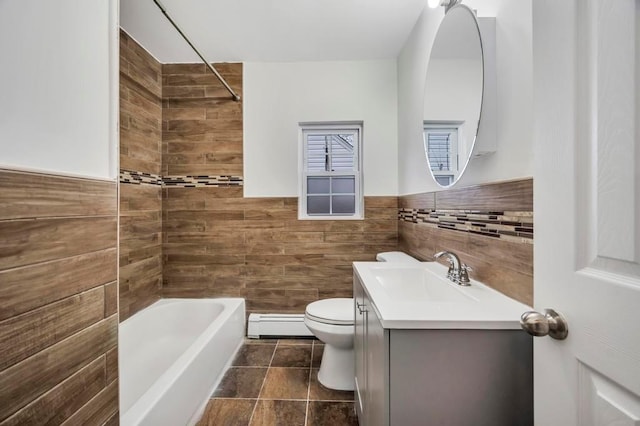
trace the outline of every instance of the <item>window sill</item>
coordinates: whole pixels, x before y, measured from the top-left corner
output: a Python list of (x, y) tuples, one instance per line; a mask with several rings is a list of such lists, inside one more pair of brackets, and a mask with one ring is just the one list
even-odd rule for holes
[(330, 221), (341, 220), (339, 221), (346, 220), (354, 221), (357, 220), (365, 220), (364, 216), (360, 215), (350, 216), (303, 216), (299, 215), (297, 220), (319, 220)]

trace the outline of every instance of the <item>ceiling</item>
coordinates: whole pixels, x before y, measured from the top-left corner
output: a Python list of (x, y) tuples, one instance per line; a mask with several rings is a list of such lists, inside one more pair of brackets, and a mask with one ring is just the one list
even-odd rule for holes
[[(210, 62), (233, 62), (237, 61), (274, 62), (354, 60), (392, 59), (397, 57), (426, 4), (426, 0), (161, 0), (169, 15)], [(199, 62), (198, 58), (167, 20), (152, 0), (120, 0), (120, 23), (123, 29), (163, 63)]]

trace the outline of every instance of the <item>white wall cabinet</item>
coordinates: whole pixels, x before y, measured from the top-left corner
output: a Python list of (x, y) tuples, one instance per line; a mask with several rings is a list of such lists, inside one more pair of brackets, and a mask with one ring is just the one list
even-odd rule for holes
[(533, 424), (532, 338), (522, 331), (516, 330), (467, 329), (463, 330), (415, 329), (384, 329), (375, 307), (358, 277), (354, 274), (355, 341), (354, 346), (355, 357), (356, 409), (360, 426), (465, 425), (508, 426)]

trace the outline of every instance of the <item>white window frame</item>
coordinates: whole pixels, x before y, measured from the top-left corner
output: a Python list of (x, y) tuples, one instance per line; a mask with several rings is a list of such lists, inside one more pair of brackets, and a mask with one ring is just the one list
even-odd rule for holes
[[(423, 126), (423, 136), (425, 153), (429, 166), (430, 171), (435, 179), (438, 177), (449, 177), (449, 185), (455, 182), (460, 172), (459, 141), (462, 130), (463, 122), (455, 121), (424, 121)], [(447, 130), (453, 130), (454, 139), (452, 141), (451, 149), (449, 153), (452, 170), (446, 170), (440, 171), (431, 169), (428, 152), (428, 133), (442, 131), (446, 131)]]
[[(299, 123), (299, 185), (298, 208), (298, 219), (303, 220), (364, 220), (364, 206), (362, 183), (362, 156), (363, 126), (361, 122), (328, 122), (326, 123)], [(350, 172), (342, 171), (307, 171), (307, 163), (306, 134), (325, 134), (332, 131), (336, 133), (344, 132), (355, 133), (354, 152), (354, 170)], [(330, 176), (334, 177), (347, 176), (354, 176), (355, 201), (355, 212), (351, 214), (331, 214), (327, 215), (307, 214), (307, 178), (315, 176)]]

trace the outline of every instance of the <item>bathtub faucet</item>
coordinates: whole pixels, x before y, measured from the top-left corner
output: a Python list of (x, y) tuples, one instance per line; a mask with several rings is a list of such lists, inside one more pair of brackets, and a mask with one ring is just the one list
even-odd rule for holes
[(437, 259), (443, 256), (447, 256), (449, 263), (449, 268), (447, 274), (447, 278), (455, 283), (459, 285), (466, 286), (470, 286), (470, 281), (468, 273), (472, 269), (465, 264), (461, 262), (459, 257), (455, 253), (448, 251), (441, 251), (434, 254), (434, 258)]

